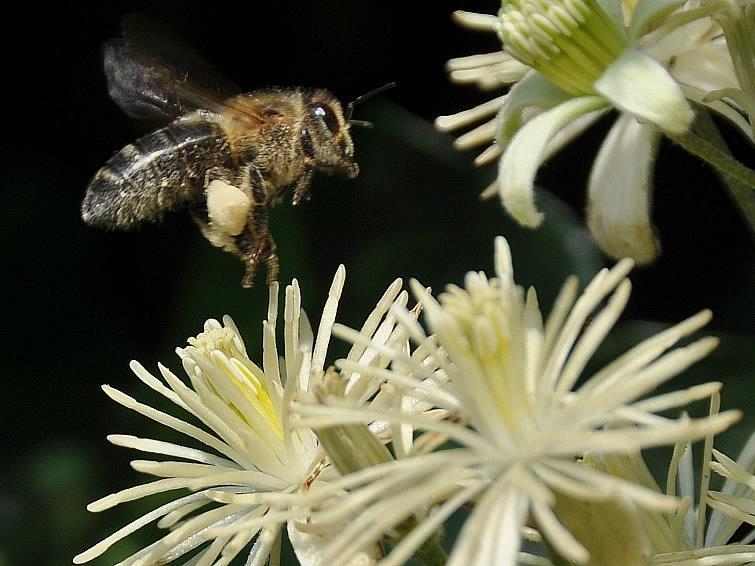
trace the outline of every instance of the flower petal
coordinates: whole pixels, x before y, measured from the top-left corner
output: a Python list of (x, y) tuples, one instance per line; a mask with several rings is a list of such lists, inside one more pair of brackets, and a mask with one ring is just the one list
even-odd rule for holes
[[(313, 566), (317, 564), (322, 552), (331, 541), (334, 535), (338, 534), (338, 530), (326, 533), (319, 533), (314, 529), (303, 529), (307, 524), (294, 521), (289, 521), (287, 525), (288, 536), (299, 563), (302, 566)], [(366, 552), (359, 552), (352, 559), (348, 561), (348, 565), (361, 566), (368, 566), (375, 563), (375, 557)], [(374, 548), (372, 554), (376, 554)]]
[(537, 72), (532, 71), (512, 87), (504, 102), (498, 117), (496, 141), (501, 147), (505, 147), (521, 127), (526, 120), (523, 114), (526, 109), (534, 107), (540, 109), (548, 109), (556, 106), (572, 98), (572, 95), (561, 89)]
[(665, 18), (668, 15), (683, 4), (685, 0), (639, 0), (632, 11), (631, 20), (629, 27), (629, 35), (630, 39), (636, 39), (656, 28)]
[(682, 89), (688, 99), (705, 106), (716, 112), (727, 119), (733, 125), (738, 128), (743, 135), (755, 142), (755, 135), (747, 119), (735, 108), (724, 99), (711, 99), (708, 91), (702, 91), (682, 84)]
[(525, 523), (529, 502), (528, 497), (512, 483), (506, 474), (482, 495), (474, 510), (464, 526), (459, 536), (448, 561), (449, 566), (496, 564), (503, 566), (515, 565), (521, 539), (520, 532)]
[(701, 45), (694, 49), (686, 51), (675, 56), (670, 72), (676, 80), (683, 84), (708, 92), (729, 87), (738, 87), (738, 82), (728, 52), (711, 43)]
[(628, 50), (610, 65), (594, 85), (596, 91), (605, 97), (616, 107), (632, 114), (642, 121), (648, 121), (673, 134), (681, 134), (687, 131), (694, 117), (694, 113), (687, 102), (679, 85), (663, 66), (648, 56), (636, 50)]
[(599, 97), (588, 96), (571, 99), (539, 115), (531, 120), (514, 136), (500, 161), (498, 182), (501, 200), (508, 212), (520, 223), (529, 227), (537, 227), (542, 221), (542, 214), (535, 209), (534, 202), (533, 183), (536, 172), (542, 161), (543, 156), (550, 141), (562, 128), (582, 115), (605, 106), (605, 101)]
[(606, 14), (613, 22), (617, 29), (623, 30), (625, 26), (621, 3), (614, 0), (597, 0), (597, 2)]
[(605, 253), (614, 258), (631, 257), (637, 264), (645, 264), (654, 260), (658, 255), (660, 248), (650, 221), (652, 174), (652, 168), (660, 131), (649, 125), (640, 123), (630, 115), (622, 114), (608, 134), (594, 162), (588, 186), (587, 224), (598, 245)]

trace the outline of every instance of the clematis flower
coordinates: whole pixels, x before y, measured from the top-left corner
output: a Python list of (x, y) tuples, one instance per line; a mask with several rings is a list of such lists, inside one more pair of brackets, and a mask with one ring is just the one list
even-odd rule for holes
[[(430, 336), (406, 310), (395, 306), (392, 311), (415, 343), (415, 353), (373, 344), (370, 337), (337, 324), (333, 333), (359, 345), (368, 345), (393, 358), (390, 368), (380, 371), (346, 362), (335, 363), (410, 391), (419, 390), (439, 408), (447, 409), (454, 418), (441, 420), (395, 405), (385, 410), (372, 410), (335, 395), (318, 404), (297, 403), (298, 426), (316, 427), (381, 420), (413, 427), (415, 446), (432, 445), (429, 450), (415, 449), (406, 457), (343, 477), (352, 484), (344, 502), (364, 508), (324, 549), (319, 564), (344, 564), (367, 543), (377, 541), (414, 517), (423, 517), (380, 564), (402, 564), (459, 508), (469, 502), (475, 505), (453, 548), (448, 564), (516, 564), (520, 539), (529, 515), (551, 547), (566, 560), (582, 563), (589, 559), (588, 552), (553, 513), (559, 494), (585, 501), (608, 501), (617, 498), (660, 513), (678, 510), (679, 500), (584, 465), (577, 460), (589, 453), (626, 454), (648, 447), (700, 438), (724, 429), (740, 417), (734, 410), (699, 419), (670, 419), (657, 413), (709, 396), (719, 384), (707, 384), (672, 393), (654, 394), (656, 388), (711, 351), (717, 343), (714, 338), (702, 338), (682, 347), (673, 346), (705, 325), (711, 316), (707, 310), (645, 341), (591, 375), (583, 375), (588, 361), (621, 313), (629, 297), (630, 284), (626, 276), (633, 262), (626, 260), (598, 274), (579, 297), (576, 280), (567, 280), (545, 324), (533, 289), (526, 291), (515, 285), (508, 246), (503, 237), (496, 240), (496, 277), (488, 279), (483, 273), (468, 273), (464, 288), (449, 286), (437, 301), (416, 281), (411, 285), (423, 309)], [(448, 439), (450, 444), (440, 445), (438, 438)]]
[(705, 106), (725, 116), (751, 140), (755, 138), (740, 95), (742, 91), (722, 30), (712, 15), (720, 16), (720, 6), (700, 7), (697, 2), (648, 0), (632, 1), (590, 0), (545, 2), (538, 0), (504, 0), (498, 17), (458, 12), (456, 17), (465, 25), (498, 33), (506, 52), (450, 60), (451, 79), (460, 82), (473, 82), (484, 88), (513, 85), (508, 93), (471, 110), (436, 119), (438, 129), (451, 130), (497, 115), (456, 140), (459, 148), (493, 142), (476, 160), (479, 165), (500, 158), (497, 181), (483, 192), (484, 197), (498, 193), (506, 210), (522, 225), (536, 228), (544, 219), (535, 205), (533, 183), (539, 165), (611, 109), (619, 110), (619, 116), (599, 150), (588, 183), (587, 224), (601, 249), (613, 258), (632, 257), (639, 265), (653, 261), (661, 250), (650, 219), (653, 163), (661, 133), (677, 136), (686, 132), (695, 116), (689, 100)]
[(739, 83), (739, 88), (729, 87), (709, 93), (706, 97), (706, 101), (710, 102), (728, 98), (731, 104), (738, 106), (747, 115), (750, 124), (751, 140), (755, 135), (755, 31), (755, 0), (706, 0), (704, 6), (708, 9), (715, 9), (713, 16), (722, 28), (731, 57), (732, 64)]
[[(682, 505), (675, 514), (656, 513), (636, 508), (630, 522), (634, 524), (638, 539), (642, 539), (644, 543), (636, 545), (645, 549), (644, 563), (656, 565), (667, 564), (701, 565), (711, 564), (743, 565), (755, 562), (755, 529), (742, 536), (740, 527), (744, 524), (755, 525), (755, 477), (751, 474), (755, 466), (755, 435), (751, 436), (736, 462), (713, 448), (713, 435), (708, 435), (703, 449), (703, 466), (696, 486), (691, 442), (684, 441), (677, 444), (667, 473), (665, 489), (659, 487), (640, 453), (617, 455), (593, 459), (590, 464), (609, 473), (657, 492), (680, 496)], [(709, 490), (712, 470), (727, 478), (720, 491)], [(584, 540), (588, 546), (609, 546), (612, 541), (601, 540), (587, 533)], [(718, 411), (720, 403), (719, 391), (714, 391), (711, 397), (711, 415)]]
[[(78, 565), (95, 559), (120, 540), (153, 521), (167, 532), (163, 537), (133, 554), (120, 564), (163, 564), (191, 556), (191, 564), (227, 564), (247, 548), (247, 564), (264, 564), (270, 555), (276, 564), (280, 557), (280, 529), (285, 526), (301, 564), (311, 564), (331, 532), (307, 529), (308, 517), (333, 495), (326, 488), (329, 479), (338, 476), (323, 451), (313, 430), (290, 428), (289, 402), (295, 395), (316, 388), (323, 378), (327, 350), (346, 273), (340, 266), (333, 282), (315, 335), (301, 306), (301, 294), (296, 280), (286, 288), (282, 348), (276, 344), (278, 285), (271, 285), (267, 319), (262, 324), (263, 353), (261, 366), (250, 360), (238, 329), (230, 318), (207, 321), (202, 332), (177, 351), (189, 380), (187, 384), (163, 365), (159, 365), (162, 381), (135, 361), (130, 367), (139, 379), (189, 417), (185, 420), (147, 405), (106, 384), (102, 390), (116, 402), (191, 439), (188, 445), (118, 434), (107, 437), (114, 444), (168, 458), (160, 460), (132, 460), (132, 468), (160, 479), (111, 494), (87, 506), (90, 511), (100, 512), (126, 502), (161, 493), (176, 492), (175, 497), (127, 525), (73, 559)], [(390, 306), (406, 305), (407, 293), (401, 291), (401, 280), (396, 280), (387, 290), (361, 328), (376, 343), (392, 347), (407, 340), (388, 313)], [(378, 371), (389, 362), (373, 348), (356, 347), (346, 359)], [(348, 382), (351, 389), (370, 398), (364, 404), (391, 405), (385, 394), (371, 389), (355, 375)], [(364, 564), (372, 563), (375, 549), (368, 546), (356, 556)]]
[[(584, 460), (585, 464), (658, 493), (677, 495), (682, 499), (679, 508), (675, 513), (660, 513), (638, 507), (620, 498), (598, 503), (560, 496), (556, 507), (559, 517), (590, 552), (590, 564), (700, 565), (715, 564), (741, 566), (755, 562), (755, 528), (743, 535), (741, 527), (746, 524), (755, 525), (755, 477), (751, 472), (755, 467), (755, 435), (751, 436), (736, 462), (713, 448), (713, 435), (707, 437), (703, 453), (704, 464), (696, 486), (691, 442), (685, 441), (677, 444), (667, 472), (665, 488), (659, 487), (640, 452), (589, 457)], [(720, 491), (708, 490), (712, 470), (728, 478)], [(718, 391), (714, 389), (710, 406), (717, 412), (720, 401)]]

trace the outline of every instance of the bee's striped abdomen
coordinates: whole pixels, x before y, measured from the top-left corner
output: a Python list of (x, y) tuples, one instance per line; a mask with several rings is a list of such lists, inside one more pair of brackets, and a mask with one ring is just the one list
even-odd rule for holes
[(205, 118), (195, 119), (190, 117), (178, 120), (166, 127), (146, 135), (117, 152), (96, 174), (89, 185), (82, 206), (82, 218), (88, 224), (116, 229), (129, 229), (145, 221), (159, 221), (164, 212), (201, 201), (206, 170), (215, 167), (231, 167), (233, 162), (230, 145), (227, 137), (219, 124)]

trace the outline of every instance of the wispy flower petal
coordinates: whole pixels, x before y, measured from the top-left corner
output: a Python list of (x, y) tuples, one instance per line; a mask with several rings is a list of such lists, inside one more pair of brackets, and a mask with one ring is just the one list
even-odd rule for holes
[(660, 136), (658, 131), (651, 126), (639, 122), (631, 116), (623, 115), (613, 125), (594, 162), (588, 185), (587, 225), (602, 249), (613, 257), (631, 257), (639, 264), (645, 264), (654, 260), (659, 252), (659, 244), (650, 218), (652, 198), (652, 181), (655, 151)]
[[(646, 486), (623, 479), (579, 461), (590, 454), (632, 454), (644, 447), (701, 438), (726, 428), (740, 416), (737, 412), (727, 412), (700, 419), (668, 419), (653, 412), (698, 398), (711, 387), (702, 386), (683, 393), (655, 395), (655, 389), (711, 350), (717, 341), (704, 338), (683, 348), (674, 348), (678, 341), (700, 329), (711, 318), (706, 311), (643, 343), (593, 375), (584, 377), (585, 366), (627, 303), (630, 286), (626, 276), (632, 264), (628, 260), (598, 274), (579, 297), (574, 280), (567, 283), (545, 323), (533, 289), (526, 293), (514, 283), (510, 254), (504, 238), (496, 241), (496, 277), (490, 279), (482, 273), (468, 273), (464, 288), (450, 286), (436, 299), (416, 281), (411, 285), (423, 309), (430, 334), (401, 307), (393, 307), (398, 323), (417, 345), (427, 363), (416, 364), (400, 350), (382, 349), (391, 359), (389, 372), (368, 374), (408, 386), (416, 382), (418, 390), (431, 374), (439, 394), (427, 397), (454, 408), (453, 419), (443, 421), (397, 406), (367, 410), (334, 395), (316, 404), (301, 403), (294, 407), (302, 427), (374, 421), (380, 413), (385, 421), (410, 424), (415, 430), (414, 443), (421, 446), (424, 436), (450, 438), (460, 447), (448, 448), (429, 443), (431, 453), (412, 454), (378, 467), (384, 471), (367, 480), (368, 469), (342, 478), (352, 485), (343, 499), (365, 509), (325, 550), (320, 563), (345, 563), (365, 542), (378, 540), (416, 514), (425, 518), (401, 540), (399, 555), (390, 554), (384, 563), (397, 565), (411, 556), (438, 523), (432, 521), (447, 516), (467, 501), (477, 502), (449, 559), (452, 564), (515, 564), (519, 556), (519, 538), (527, 516), (531, 514), (546, 541), (567, 560), (586, 561), (588, 551), (560, 521), (553, 508), (559, 494), (595, 501), (609, 501), (617, 497), (649, 512), (668, 513), (679, 509), (680, 501)], [(369, 338), (338, 325), (333, 333), (357, 344), (370, 344)]]

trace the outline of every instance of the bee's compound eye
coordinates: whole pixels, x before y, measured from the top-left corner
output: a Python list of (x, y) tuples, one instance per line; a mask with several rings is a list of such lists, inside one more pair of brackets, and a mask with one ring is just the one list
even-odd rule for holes
[(323, 121), (331, 134), (335, 134), (340, 128), (340, 126), (336, 116), (332, 109), (327, 105), (318, 105), (312, 108), (312, 112), (315, 116)]

